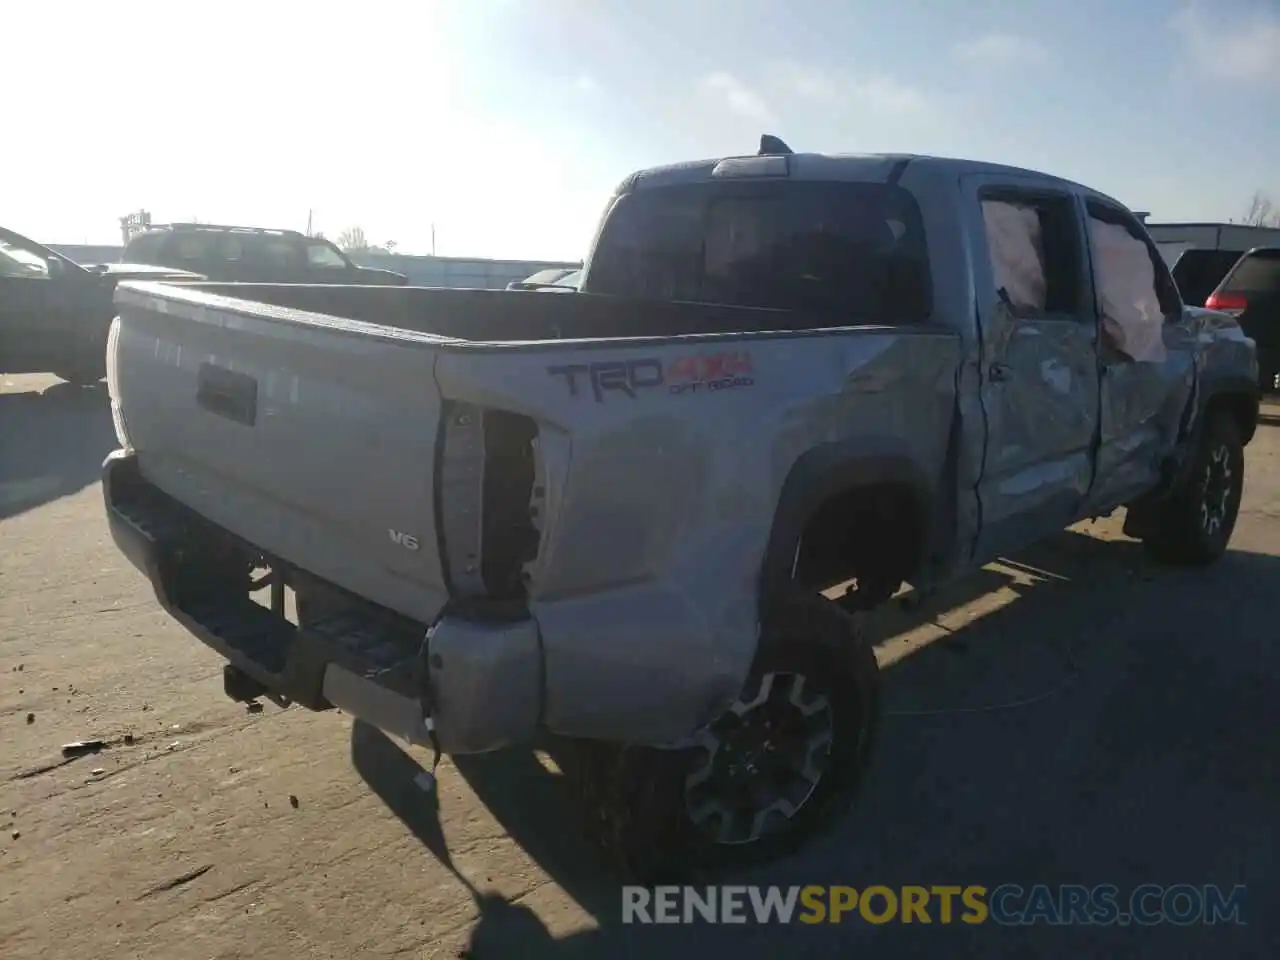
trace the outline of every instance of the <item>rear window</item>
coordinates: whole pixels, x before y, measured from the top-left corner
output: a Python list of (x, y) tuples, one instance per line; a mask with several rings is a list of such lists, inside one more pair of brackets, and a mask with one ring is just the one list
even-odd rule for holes
[(229, 259), (225, 247), (226, 235), (216, 231), (201, 231), (181, 232), (174, 235), (176, 242), (176, 255), (180, 261), (192, 263), (204, 263)]
[(1280, 249), (1269, 249), (1254, 252), (1243, 257), (1222, 287), (1223, 293), (1258, 294), (1280, 294)]
[(254, 237), (251, 242), (251, 257), (267, 270), (288, 271), (301, 269), (305, 261), (304, 256), (303, 245), (291, 239), (267, 235)]
[(690, 184), (650, 189), (621, 196), (606, 216), (583, 287), (593, 293), (782, 309), (842, 312), (852, 318), (914, 323), (927, 318), (931, 309), (928, 260), (919, 208), (907, 190), (882, 184), (806, 181), (755, 183), (739, 181)]
[(158, 260), (163, 244), (164, 236), (160, 234), (150, 234), (137, 237), (131, 240), (125, 249), (122, 262), (130, 262), (148, 264), (158, 264)]
[(1183, 253), (1176, 262), (1171, 272), (1185, 303), (1201, 307), (1218, 286), (1240, 257), (1240, 251), (1192, 249)]

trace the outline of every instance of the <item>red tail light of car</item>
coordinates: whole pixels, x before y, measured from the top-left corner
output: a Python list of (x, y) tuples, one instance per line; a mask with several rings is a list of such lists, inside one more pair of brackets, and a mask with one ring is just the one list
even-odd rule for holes
[(1238, 315), (1246, 310), (1248, 306), (1247, 298), (1241, 294), (1223, 293), (1214, 293), (1205, 302), (1205, 308), (1228, 313), (1234, 315)]

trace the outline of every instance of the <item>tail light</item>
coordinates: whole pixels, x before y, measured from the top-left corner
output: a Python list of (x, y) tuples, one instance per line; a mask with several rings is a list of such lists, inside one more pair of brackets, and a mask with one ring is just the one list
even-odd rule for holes
[(538, 504), (541, 494), (537, 476), (538, 428), (529, 417), (468, 404), (449, 404), (443, 416), (444, 433), (438, 477), (439, 499), (438, 521), (445, 560), (453, 590), (462, 597), (487, 597), (497, 599), (521, 599), (526, 595), (527, 567), (537, 556), (541, 538)]
[(133, 450), (123, 413), (119, 389), (119, 348), (121, 324), (120, 316), (116, 316), (111, 322), (107, 339), (105, 363), (108, 389), (113, 425), (117, 440), (123, 450)]
[(1247, 298), (1243, 295), (1239, 294), (1214, 292), (1205, 302), (1206, 308), (1238, 316), (1244, 312), (1248, 306)]

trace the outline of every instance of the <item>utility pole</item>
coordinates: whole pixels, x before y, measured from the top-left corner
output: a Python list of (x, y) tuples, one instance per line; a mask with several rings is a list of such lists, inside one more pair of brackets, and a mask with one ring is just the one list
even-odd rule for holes
[(436, 256), (436, 231), (435, 224), (431, 223), (431, 253), (433, 257)]

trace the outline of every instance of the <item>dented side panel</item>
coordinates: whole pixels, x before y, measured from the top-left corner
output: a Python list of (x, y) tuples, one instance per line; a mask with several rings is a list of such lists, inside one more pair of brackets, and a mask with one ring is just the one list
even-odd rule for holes
[(993, 357), (1009, 371), (1002, 377), (993, 376), (989, 365), (982, 395), (988, 426), (988, 449), (978, 493), (982, 504), (982, 528), (976, 553), (983, 559), (1017, 548), (1071, 522), (1079, 512), (1094, 477), (1093, 440), (1099, 411), (1098, 375), (1092, 329), (1068, 320), (1021, 320), (1004, 314), (999, 335), (984, 341)]
[(1180, 321), (1165, 327), (1165, 342), (1169, 356), (1163, 364), (1117, 364), (1107, 368), (1104, 376), (1102, 424), (1097, 488), (1090, 495), (1090, 512), (1102, 512), (1134, 500), (1166, 481), (1165, 465), (1175, 465), (1186, 455), (1202, 410), (1224, 384), (1233, 392), (1257, 382), (1258, 370), (1255, 346), (1230, 315), (1195, 307), (1184, 307)]
[[(981, 524), (974, 544), (973, 561), (980, 562), (1019, 548), (1071, 523), (1079, 514), (1094, 478), (1094, 446), (1099, 413), (1099, 378), (1097, 362), (1097, 326), (1088, 296), (1084, 262), (1079, 263), (1077, 312), (1028, 314), (1017, 310), (996, 278), (996, 260), (984, 219), (982, 200), (986, 195), (1025, 196), (1074, 207), (1074, 196), (1064, 187), (1047, 187), (1041, 178), (984, 174), (961, 179), (961, 204), (967, 215), (965, 234), (974, 284), (978, 329), (979, 402), (986, 428), (981, 471), (976, 484)], [(1083, 236), (1076, 237), (1083, 250)]]
[(1161, 482), (1162, 466), (1176, 449), (1186, 412), (1196, 387), (1196, 335), (1190, 322), (1167, 324), (1163, 332), (1166, 357), (1163, 362), (1138, 362), (1122, 359), (1103, 363), (1097, 482), (1089, 497), (1090, 509), (1101, 513), (1132, 500)]
[(961, 356), (960, 335), (940, 329), (854, 328), (817, 334), (641, 345), (595, 344), (591, 349), (453, 350), (441, 356), (436, 372), (445, 399), (518, 410), (539, 422), (542, 444), (543, 540), (529, 582), (530, 609), (538, 624), (544, 652), (545, 724), (559, 734), (658, 742), (679, 738), (715, 715), (738, 691), (756, 652), (760, 572), (783, 485), (800, 456), (821, 445), (873, 439), (895, 437), (922, 474), (941, 484), (955, 408), (955, 372)]

